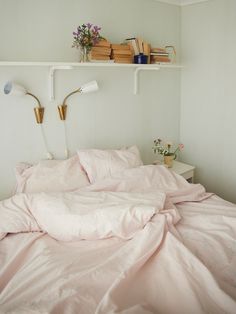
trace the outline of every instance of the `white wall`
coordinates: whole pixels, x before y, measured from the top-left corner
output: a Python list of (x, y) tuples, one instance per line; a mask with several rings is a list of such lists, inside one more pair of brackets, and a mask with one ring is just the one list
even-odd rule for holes
[[(100, 91), (95, 94), (75, 95), (68, 101), (69, 108), (67, 120), (70, 150), (73, 154), (77, 148), (86, 147), (115, 148), (136, 143), (139, 147), (145, 162), (149, 162), (155, 159), (151, 149), (153, 140), (159, 136), (178, 141), (179, 135), (180, 81), (180, 70), (162, 70), (158, 72), (140, 73), (140, 95), (133, 95), (133, 69), (95, 68), (77, 68), (71, 71), (57, 71), (56, 76), (56, 98), (55, 102), (49, 102), (47, 81), (49, 68), (33, 67), (0, 67), (0, 82), (1, 90), (6, 80), (13, 80), (26, 86), (28, 90), (38, 96), (45, 107), (45, 115), (44, 126), (50, 150), (58, 158), (63, 158), (63, 130), (62, 123), (58, 118), (56, 105), (60, 103), (66, 94), (88, 81), (95, 79), (99, 82)], [(175, 45), (179, 53), (180, 23), (180, 8), (152, 0), (68, 0), (0, 0), (0, 61), (77, 61), (77, 51), (71, 48), (72, 32), (78, 25), (84, 22), (92, 22), (101, 26), (104, 34), (111, 42), (118, 43), (129, 36), (141, 36), (155, 46), (170, 44)], [(9, 196), (15, 182), (13, 169), (16, 163), (20, 161), (35, 162), (44, 157), (44, 150), (39, 130), (39, 126), (35, 124), (33, 113), (34, 101), (28, 96), (18, 99), (7, 96), (0, 93), (0, 134), (1, 146), (0, 153), (0, 198)]]
[(235, 163), (236, 147), (236, 82), (235, 78), (236, 72), (236, 0), (215, 0), (182, 8), (181, 27), (182, 61), (186, 68), (182, 71), (181, 106), (181, 127), (180, 135), (181, 141), (187, 145), (182, 159), (197, 166), (197, 180), (206, 186), (209, 191), (215, 192), (221, 196), (236, 203), (236, 167)]

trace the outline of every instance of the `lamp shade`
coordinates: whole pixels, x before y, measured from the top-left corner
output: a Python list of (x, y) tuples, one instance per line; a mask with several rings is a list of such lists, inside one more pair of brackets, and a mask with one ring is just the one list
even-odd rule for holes
[(97, 82), (98, 81), (92, 81), (88, 83), (81, 86), (80, 88), (80, 92), (83, 93), (88, 93), (96, 91), (99, 89)]
[(15, 84), (16, 83), (11, 82), (7, 82), (4, 87), (4, 94), (14, 96), (22, 96), (26, 95), (27, 91), (26, 90), (23, 86)]

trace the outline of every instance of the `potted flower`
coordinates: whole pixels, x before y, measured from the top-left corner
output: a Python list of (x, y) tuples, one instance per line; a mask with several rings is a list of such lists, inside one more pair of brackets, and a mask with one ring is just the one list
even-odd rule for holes
[(177, 156), (177, 152), (182, 150), (184, 147), (184, 145), (183, 144), (179, 144), (176, 148), (172, 150), (173, 144), (174, 143), (170, 142), (169, 141), (163, 144), (162, 145), (162, 141), (159, 137), (157, 140), (154, 140), (154, 144), (153, 149), (154, 153), (157, 153), (163, 156), (164, 158), (164, 162), (169, 168), (172, 167), (173, 163), (173, 160), (175, 160)]
[(99, 32), (101, 29), (101, 27), (99, 27), (90, 23), (86, 23), (88, 24), (83, 24), (77, 27), (77, 30), (73, 32), (73, 38), (74, 38), (72, 46), (78, 49), (80, 49), (80, 57), (81, 55), (80, 61), (82, 62), (86, 62), (90, 61), (89, 59), (89, 55), (92, 48), (95, 45), (103, 38), (100, 34)]

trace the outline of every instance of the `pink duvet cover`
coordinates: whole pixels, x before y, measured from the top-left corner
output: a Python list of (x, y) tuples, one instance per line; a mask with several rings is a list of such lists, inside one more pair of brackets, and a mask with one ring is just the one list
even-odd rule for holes
[[(20, 195), (0, 203), (0, 235), (9, 234), (0, 241), (0, 313), (138, 313), (187, 313), (236, 313), (236, 206), (206, 193), (201, 185), (190, 185), (180, 176), (173, 174), (163, 167), (157, 166), (144, 166), (139, 168), (126, 170), (112, 178), (97, 183), (75, 193), (71, 199), (87, 195), (88, 201), (77, 211), (79, 205), (68, 201), (72, 194), (63, 193), (56, 198), (62, 201), (55, 205), (55, 195)], [(47, 210), (54, 214), (63, 212), (65, 225), (68, 217), (89, 214), (91, 221), (91, 230), (86, 230), (93, 233), (93, 240), (59, 241), (55, 239), (61, 232), (56, 225), (56, 234), (53, 238), (48, 235), (44, 224), (47, 219), (45, 212), (45, 205), (53, 197), (53, 201)], [(125, 219), (126, 225), (125, 232), (130, 235), (128, 241), (118, 234), (110, 234), (98, 240), (94, 239), (94, 232), (98, 229), (92, 227), (96, 211), (95, 197), (103, 197), (100, 203), (96, 199), (98, 210), (103, 210), (102, 206), (109, 203), (109, 210), (116, 213), (116, 205), (124, 214), (119, 220), (121, 228)], [(113, 213), (105, 217), (106, 224), (113, 230)], [(137, 215), (127, 219), (131, 207)], [(133, 221), (134, 217), (138, 218), (134, 229)], [(47, 222), (47, 226), (53, 227), (53, 221)], [(77, 234), (82, 230), (83, 225), (78, 227)], [(15, 230), (11, 218), (15, 217)], [(40, 220), (35, 211), (35, 207), (40, 214)], [(133, 233), (129, 234), (129, 223)], [(116, 198), (111, 203), (111, 196)]]

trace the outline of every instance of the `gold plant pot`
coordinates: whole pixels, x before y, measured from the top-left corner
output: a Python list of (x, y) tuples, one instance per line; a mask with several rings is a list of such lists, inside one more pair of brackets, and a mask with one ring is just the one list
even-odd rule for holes
[(175, 155), (172, 155), (168, 156), (164, 156), (164, 164), (166, 164), (168, 168), (171, 168), (173, 165), (173, 160), (175, 159)]
[(44, 112), (44, 108), (42, 107), (35, 107), (34, 110), (36, 121), (38, 124), (42, 124), (43, 120)]

